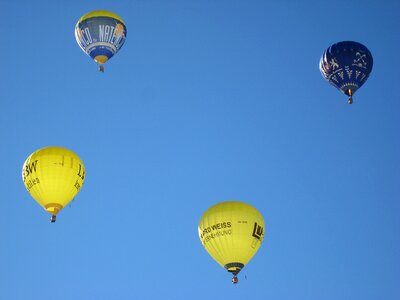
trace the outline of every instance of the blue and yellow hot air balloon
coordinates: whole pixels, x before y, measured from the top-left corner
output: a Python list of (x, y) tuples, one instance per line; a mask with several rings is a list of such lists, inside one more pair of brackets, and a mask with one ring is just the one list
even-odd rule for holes
[(102, 66), (122, 48), (127, 36), (127, 29), (124, 21), (116, 14), (112, 12), (104, 10), (96, 10), (86, 14), (79, 19), (75, 27), (75, 36), (77, 42), (83, 51), (99, 64), (99, 70), (104, 73), (104, 67)]
[(367, 80), (372, 70), (373, 64), (373, 58), (368, 48), (358, 42), (350, 41), (343, 41), (332, 45), (324, 52), (320, 60), (319, 67), (323, 76), (329, 83), (349, 97), (348, 103), (352, 104), (353, 100), (352, 98), (354, 94)]

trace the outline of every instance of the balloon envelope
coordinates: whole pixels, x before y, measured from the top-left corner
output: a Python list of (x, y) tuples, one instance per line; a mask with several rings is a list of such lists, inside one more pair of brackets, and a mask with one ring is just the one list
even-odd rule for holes
[(207, 252), (223, 267), (235, 275), (244, 267), (255, 254), (259, 248), (264, 238), (264, 221), (262, 215), (253, 207), (243, 202), (231, 201), (226, 202), (222, 202), (208, 209), (203, 215), (198, 226), (198, 231), (200, 239)]
[(82, 50), (99, 64), (101, 65), (106, 62), (120, 50), (126, 40), (127, 32), (125, 23), (117, 14), (103, 10), (97, 10), (86, 14), (79, 19), (75, 27), (75, 34), (76, 40)]
[(22, 178), (25, 186), (30, 194), (43, 208), (54, 216), (73, 199), (80, 190), (83, 185), (85, 177), (85, 168), (80, 158), (73, 152), (65, 148), (53, 146), (40, 149), (31, 154), (26, 160), (22, 169)]
[(344, 41), (332, 45), (322, 55), (319, 66), (323, 77), (332, 85), (347, 95), (350, 96), (364, 84), (368, 78), (372, 70), (373, 64), (373, 59), (369, 50), (363, 45), (357, 42), (351, 41)]

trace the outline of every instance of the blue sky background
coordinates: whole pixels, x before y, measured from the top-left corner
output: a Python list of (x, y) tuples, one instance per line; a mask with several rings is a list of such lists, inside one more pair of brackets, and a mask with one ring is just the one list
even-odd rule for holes
[[(143, 1), (28, 1), (0, 0), (1, 65), (0, 70), (1, 201), (0, 207), (0, 299), (206, 299), (364, 299), (400, 299), (400, 217), (399, 103), (400, 86), (398, 82), (400, 10), (400, 1), (224, 1)], [(233, 287), (228, 273), (209, 257), (198, 239), (197, 224), (204, 210), (219, 202), (232, 199), (246, 201), (263, 213), (268, 231), (261, 249), (240, 274), (240, 283)], [(55, 224), (49, 223), (49, 215), (30, 197), (21, 180), (22, 163), (31, 152), (49, 145), (64, 146), (76, 152), (85, 164), (87, 175), (84, 187), (72, 203), (61, 212)], [(347, 105), (347, 98), (324, 81), (318, 69), (319, 57), (330, 44), (344, 40), (354, 40), (368, 46), (374, 58), (374, 68), (368, 81), (355, 95), (353, 105)], [(105, 73), (98, 72), (97, 67), (75, 42), (74, 27), (81, 15), (96, 9), (111, 10), (120, 15), (127, 24), (128, 38), (120, 52), (105, 65)]]

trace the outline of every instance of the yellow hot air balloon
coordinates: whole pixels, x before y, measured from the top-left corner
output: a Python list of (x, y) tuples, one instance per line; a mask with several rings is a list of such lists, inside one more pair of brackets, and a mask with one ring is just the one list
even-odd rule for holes
[(51, 146), (37, 150), (28, 157), (25, 162), (22, 169), (22, 177), (25, 187), (33, 198), (48, 212), (52, 214), (51, 221), (55, 222), (57, 213), (71, 201), (80, 190), (83, 185), (85, 177), (85, 169), (81, 160), (74, 152), (62, 147)]
[(237, 275), (255, 254), (259, 248), (264, 238), (264, 221), (262, 215), (253, 207), (243, 202), (233, 201), (227, 201), (215, 205), (208, 209), (203, 215), (198, 226), (198, 231), (200, 239), (203, 245), (212, 258), (228, 271), (233, 274), (232, 283), (238, 283)]

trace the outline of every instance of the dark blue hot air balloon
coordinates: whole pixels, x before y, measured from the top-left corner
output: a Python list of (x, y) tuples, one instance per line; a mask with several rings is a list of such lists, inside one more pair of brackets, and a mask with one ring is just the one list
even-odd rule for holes
[(332, 45), (324, 52), (320, 60), (320, 70), (324, 78), (332, 85), (350, 97), (347, 103), (352, 104), (352, 97), (357, 90), (363, 85), (368, 78), (372, 70), (373, 64), (373, 59), (369, 50), (363, 45), (357, 42), (351, 41), (344, 41)]

